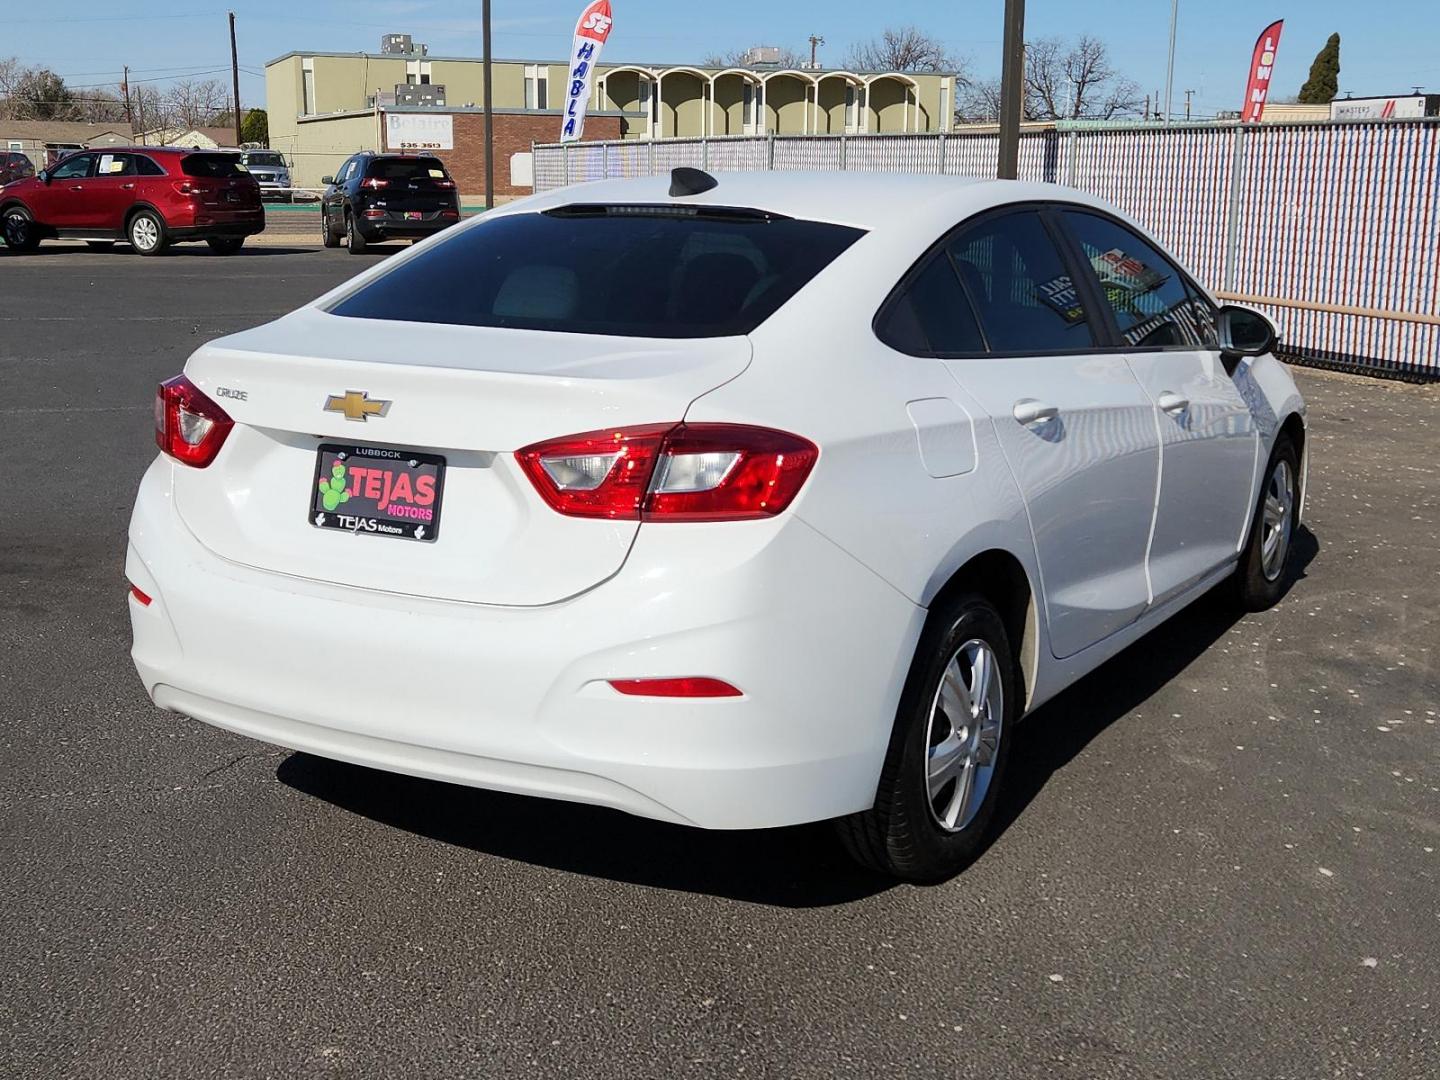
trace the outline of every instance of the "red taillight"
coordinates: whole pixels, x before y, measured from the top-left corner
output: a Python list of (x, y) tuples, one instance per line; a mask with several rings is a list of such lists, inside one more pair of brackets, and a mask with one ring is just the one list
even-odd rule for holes
[(137, 587), (132, 584), (130, 587), (130, 592), (134, 599), (143, 606), (148, 607), (152, 602), (152, 598)]
[(366, 209), (362, 215), (367, 219), (380, 219), (386, 217), (387, 211), (383, 209)]
[(587, 433), (539, 443), (516, 452), (517, 459), (545, 501), (556, 511), (570, 516), (653, 521), (720, 521), (765, 518), (781, 513), (794, 500), (818, 458), (818, 447), (799, 436), (770, 429), (740, 425), (699, 423), (672, 425), (650, 425)]
[(233, 421), (221, 408), (183, 375), (178, 375), (158, 385), (155, 403), (156, 443), (162, 451), (185, 464), (200, 468), (208, 466), (215, 458), (233, 426)]
[(742, 692), (731, 684), (719, 679), (704, 677), (681, 677), (675, 678), (609, 679), (610, 686), (623, 695), (674, 698), (717, 698), (742, 696)]
[(439, 215), (443, 218), (453, 218), (458, 219), (459, 215), (459, 212), (455, 210), (442, 210)]
[(177, 193), (186, 196), (194, 195), (199, 193), (197, 189), (193, 187), (189, 181), (180, 181), (176, 182), (172, 182), (172, 186)]
[(371, 178), (362, 181), (361, 187), (373, 190), (380, 190), (388, 187), (389, 181), (385, 179)]

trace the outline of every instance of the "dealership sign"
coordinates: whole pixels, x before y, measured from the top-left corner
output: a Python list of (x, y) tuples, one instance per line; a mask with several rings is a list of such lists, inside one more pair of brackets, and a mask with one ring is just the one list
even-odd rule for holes
[(582, 138), (586, 112), (600, 55), (613, 23), (612, 9), (609, 0), (595, 0), (585, 8), (577, 22), (572, 44), (561, 136), (562, 143)]
[(386, 112), (385, 116), (386, 122), (386, 147), (391, 150), (428, 151), (454, 149), (453, 116), (449, 114)]
[(1241, 113), (1242, 122), (1257, 123), (1261, 121), (1270, 88), (1274, 65), (1283, 26), (1283, 19), (1272, 24), (1264, 30), (1257, 41), (1253, 54), (1246, 94)]

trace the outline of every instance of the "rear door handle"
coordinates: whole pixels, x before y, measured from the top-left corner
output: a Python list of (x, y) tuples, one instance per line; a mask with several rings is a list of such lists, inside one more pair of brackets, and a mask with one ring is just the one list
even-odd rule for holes
[(122, 185), (122, 189), (127, 190), (132, 190), (137, 186), (133, 183), (127, 183)]
[(1157, 400), (1157, 404), (1161, 410), (1173, 415), (1182, 413), (1189, 408), (1190, 403), (1188, 399), (1170, 391), (1165, 391), (1160, 394)]
[(1017, 401), (1014, 405), (1012, 414), (1017, 422), (1026, 426), (1049, 423), (1057, 419), (1059, 415), (1059, 408), (1034, 399), (1027, 398)]

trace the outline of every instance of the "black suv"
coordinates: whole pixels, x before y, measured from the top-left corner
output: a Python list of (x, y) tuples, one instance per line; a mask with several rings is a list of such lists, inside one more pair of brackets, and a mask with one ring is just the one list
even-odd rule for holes
[(460, 221), (459, 199), (455, 184), (446, 171), (443, 163), (435, 156), (388, 154), (366, 151), (347, 159), (336, 176), (321, 179), (326, 186), (321, 203), (323, 241), (326, 247), (338, 247), (342, 236), (346, 237), (351, 255), (364, 252), (369, 243), (393, 239), (422, 239)]
[(29, 157), (22, 153), (13, 151), (0, 151), (0, 186), (19, 180), (35, 175), (35, 169)]

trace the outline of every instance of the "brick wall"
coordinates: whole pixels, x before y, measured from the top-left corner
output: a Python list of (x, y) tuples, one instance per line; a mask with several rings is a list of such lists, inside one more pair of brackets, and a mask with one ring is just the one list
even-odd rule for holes
[[(495, 157), (494, 181), (497, 200), (529, 195), (533, 188), (514, 188), (510, 182), (510, 163), (512, 155), (529, 151), (534, 142), (547, 143), (557, 141), (559, 132), (559, 114), (521, 114), (496, 112), (493, 117)], [(485, 182), (484, 115), (479, 112), (455, 112), (453, 116), (454, 149), (434, 152), (444, 163), (466, 201), (483, 199)], [(586, 119), (585, 140), (615, 140), (621, 138), (621, 118), (617, 116), (591, 116)]]

